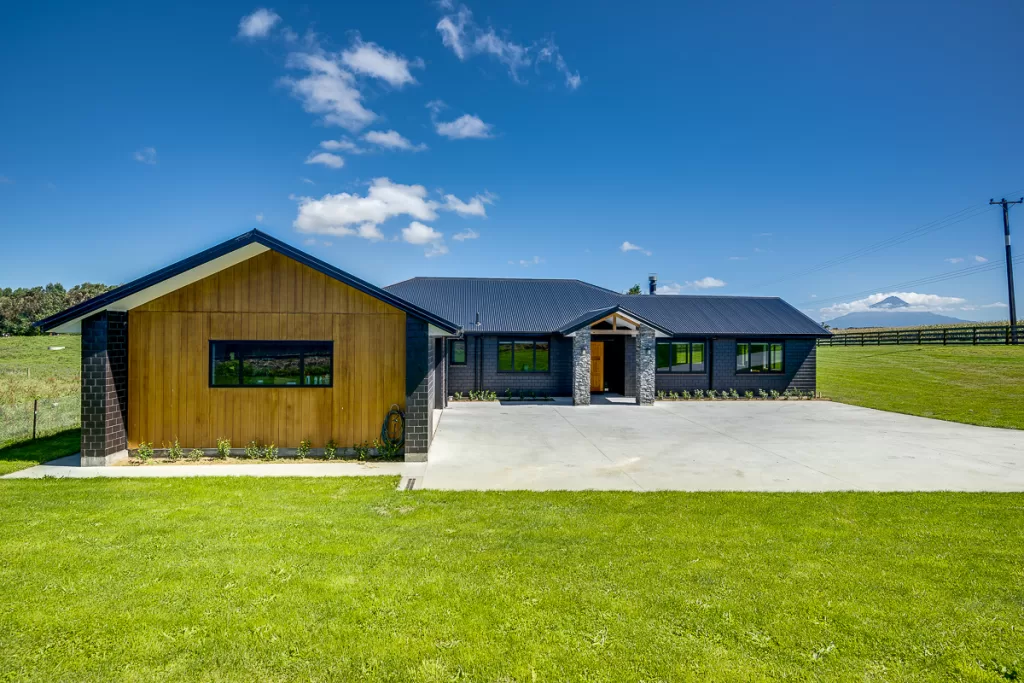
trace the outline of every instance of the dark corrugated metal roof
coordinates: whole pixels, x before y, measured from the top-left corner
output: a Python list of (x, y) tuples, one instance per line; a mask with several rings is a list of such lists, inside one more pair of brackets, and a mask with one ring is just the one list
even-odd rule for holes
[[(826, 336), (830, 334), (808, 317), (779, 298), (673, 295), (625, 295), (577, 280), (494, 278), (414, 278), (385, 287), (387, 291), (460, 326), (467, 332), (550, 333), (563, 329), (593, 312), (619, 306), (676, 335), (717, 335)], [(478, 312), (481, 325), (475, 325)]]

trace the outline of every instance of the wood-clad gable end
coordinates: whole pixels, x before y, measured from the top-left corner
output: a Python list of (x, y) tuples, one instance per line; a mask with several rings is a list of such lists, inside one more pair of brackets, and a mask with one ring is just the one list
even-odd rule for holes
[[(383, 419), (393, 403), (405, 408), (405, 312), (274, 251), (268, 251), (129, 311), (129, 445), (134, 448), (141, 440), (159, 447), (177, 440), (185, 447), (214, 447), (218, 438), (228, 438), (237, 449), (254, 439), (284, 447), (297, 447), (302, 439), (310, 439), (316, 448), (333, 438), (342, 448), (378, 437)], [(334, 340), (333, 386), (329, 387), (233, 388), (209, 387), (210, 340)]]

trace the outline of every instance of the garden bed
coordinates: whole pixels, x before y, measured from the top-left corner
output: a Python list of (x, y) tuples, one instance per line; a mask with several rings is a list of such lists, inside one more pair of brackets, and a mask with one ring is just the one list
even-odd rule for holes
[(812, 391), (804, 392), (790, 389), (783, 392), (758, 390), (758, 392), (746, 391), (741, 394), (735, 390), (726, 390), (722, 391), (712, 390), (701, 390), (677, 392), (658, 391), (655, 398), (659, 401), (741, 401), (804, 400), (820, 400), (821, 397)]

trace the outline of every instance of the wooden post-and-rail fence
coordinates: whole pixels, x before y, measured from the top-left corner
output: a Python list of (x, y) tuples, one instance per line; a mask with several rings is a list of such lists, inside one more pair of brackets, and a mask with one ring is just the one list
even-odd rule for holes
[(1020, 325), (1013, 327), (1004, 324), (1003, 326), (986, 326), (937, 328), (910, 330), (889, 330), (870, 332), (833, 334), (831, 337), (818, 339), (818, 346), (863, 346), (886, 345), (1008, 345), (1016, 343), (1014, 338), (1024, 337), (1024, 326)]

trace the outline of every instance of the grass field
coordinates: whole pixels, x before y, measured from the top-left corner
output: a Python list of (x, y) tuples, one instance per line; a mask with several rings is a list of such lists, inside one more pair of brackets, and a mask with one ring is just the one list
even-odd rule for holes
[(80, 450), (80, 429), (72, 429), (50, 436), (7, 446), (0, 448), (0, 476), (46, 462), (57, 458), (76, 453)]
[[(80, 394), (81, 340), (80, 335), (61, 335), (57, 336), (16, 336), (0, 338), (0, 404), (10, 404), (28, 401), (40, 397), (60, 397)], [(48, 346), (65, 346), (61, 351), (49, 351)]]
[(1024, 346), (959, 346), (955, 347), (882, 346), (878, 347), (818, 347), (817, 352), (818, 387), (823, 395), (838, 401), (877, 409), (980, 425), (1024, 429)]
[(396, 492), (394, 478), (358, 479), (41, 480), (0, 483), (0, 680), (156, 681), (173, 680), (566, 681), (757, 680), (1007, 681), (1024, 674), (1024, 494), (870, 494), (500, 493)]

